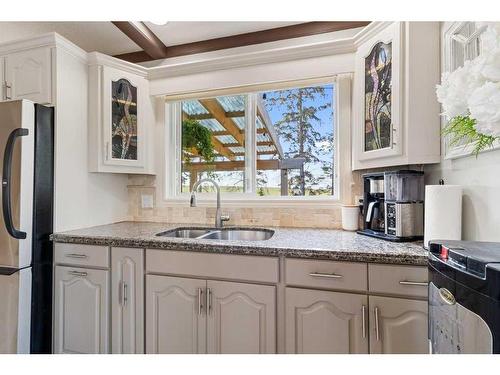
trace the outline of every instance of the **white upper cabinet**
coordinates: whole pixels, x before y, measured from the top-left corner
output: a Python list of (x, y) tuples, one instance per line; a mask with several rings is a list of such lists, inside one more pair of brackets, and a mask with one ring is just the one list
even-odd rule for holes
[(360, 40), (356, 52), (353, 136), (353, 170), (401, 165), (435, 163), (440, 162), (440, 109), (435, 94), (435, 87), (440, 78), (439, 22), (396, 22), (388, 25), (379, 25), (368, 31)]
[(149, 83), (146, 77), (146, 72), (138, 67), (95, 53), (90, 57), (89, 86), (89, 163), (91, 172), (98, 172), (151, 174), (152, 142), (148, 139), (152, 134), (154, 119), (152, 102), (149, 95)]
[(28, 99), (41, 104), (52, 104), (52, 48), (48, 47), (41, 47), (8, 54), (4, 58), (4, 65), (5, 75), (3, 85), (3, 94), (2, 98), (5, 100), (16, 99)]

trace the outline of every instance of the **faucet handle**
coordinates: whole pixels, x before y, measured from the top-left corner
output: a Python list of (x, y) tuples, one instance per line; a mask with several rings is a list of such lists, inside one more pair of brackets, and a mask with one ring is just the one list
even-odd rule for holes
[(229, 221), (230, 220), (230, 216), (228, 215), (221, 215), (221, 222)]

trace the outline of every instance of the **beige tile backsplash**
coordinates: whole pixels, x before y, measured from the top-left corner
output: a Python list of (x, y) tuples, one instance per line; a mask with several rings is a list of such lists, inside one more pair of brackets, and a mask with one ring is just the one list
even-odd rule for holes
[[(161, 200), (161, 186), (157, 185), (155, 176), (129, 175), (128, 193), (129, 197), (129, 216), (131, 220), (189, 224), (213, 224), (215, 220), (215, 205), (210, 207), (189, 207), (188, 201), (181, 205), (177, 204), (171, 205)], [(326, 205), (321, 207), (309, 207), (305, 204), (299, 207), (271, 207), (246, 205), (244, 201), (237, 207), (232, 207), (222, 201), (223, 213), (230, 216), (229, 225), (275, 226), (292, 227), (307, 227), (336, 229), (341, 228), (341, 208), (339, 204)], [(343, 175), (344, 184), (341, 188), (345, 197), (341, 203), (346, 204), (353, 204), (356, 196), (362, 195), (362, 174), (373, 171), (407, 169), (422, 170), (422, 165), (410, 165), (397, 167), (348, 172)], [(141, 194), (152, 194), (155, 202), (153, 209), (141, 209)]]
[[(165, 202), (158, 203), (157, 194), (161, 194), (160, 188), (156, 186), (156, 177), (150, 176), (130, 175), (128, 188), (129, 200), (129, 215), (132, 220), (139, 221), (150, 221), (172, 223), (195, 224), (212, 224), (215, 219), (215, 207), (189, 207), (187, 200), (185, 205), (169, 205)], [(288, 227), (341, 228), (341, 210), (339, 205), (335, 205), (320, 207), (284, 207), (245, 207), (243, 202), (241, 207), (233, 207), (226, 205), (222, 201), (223, 213), (230, 216), (229, 225), (281, 226)], [(154, 194), (155, 207), (151, 209), (141, 209), (141, 194)], [(360, 194), (359, 187), (359, 178), (354, 178), (352, 198), (344, 203), (350, 203), (354, 201), (354, 196)]]

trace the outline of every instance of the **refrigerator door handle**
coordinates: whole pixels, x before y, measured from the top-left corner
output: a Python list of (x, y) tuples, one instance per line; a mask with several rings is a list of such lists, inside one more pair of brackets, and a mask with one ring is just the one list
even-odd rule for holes
[(18, 137), (27, 136), (29, 132), (27, 128), (17, 128), (10, 133), (5, 148), (3, 163), (2, 190), (2, 206), (3, 216), (7, 231), (13, 237), (17, 239), (25, 239), (27, 234), (24, 232), (19, 230), (14, 227), (12, 218), (11, 195), (10, 183), (11, 177), (13, 149), (14, 149), (15, 142)]

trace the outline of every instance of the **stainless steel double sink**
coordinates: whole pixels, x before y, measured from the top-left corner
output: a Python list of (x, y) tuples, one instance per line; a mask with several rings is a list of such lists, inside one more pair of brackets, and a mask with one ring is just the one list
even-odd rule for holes
[(239, 228), (202, 228), (180, 227), (163, 232), (157, 233), (156, 236), (175, 238), (205, 239), (220, 240), (260, 241), (267, 240), (274, 236), (274, 231), (267, 229), (247, 228), (243, 229)]

